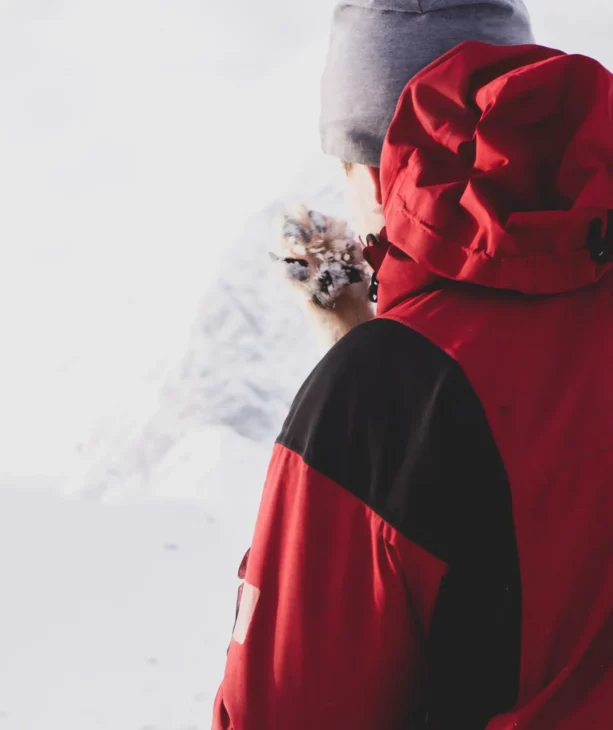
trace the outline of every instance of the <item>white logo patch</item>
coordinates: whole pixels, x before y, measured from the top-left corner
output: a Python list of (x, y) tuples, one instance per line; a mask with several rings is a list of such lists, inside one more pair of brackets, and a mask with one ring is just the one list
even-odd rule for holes
[(243, 588), (240, 604), (239, 612), (236, 623), (233, 638), (237, 643), (244, 645), (260, 594), (260, 589), (245, 582)]

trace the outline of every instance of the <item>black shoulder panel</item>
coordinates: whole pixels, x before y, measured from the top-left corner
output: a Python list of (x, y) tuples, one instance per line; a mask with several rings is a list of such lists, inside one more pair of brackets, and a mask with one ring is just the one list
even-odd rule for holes
[(278, 441), (301, 455), (306, 463), (358, 497), (399, 532), (451, 566), (441, 588), (430, 635), (431, 691), (424, 708), (425, 728), (475, 730), (483, 728), (491, 717), (514, 706), (518, 694), (521, 629), (521, 587), (510, 488), (505, 469), (481, 404), (459, 364), (424, 337), (400, 323), (377, 318), (351, 331), (326, 355), (299, 392)]

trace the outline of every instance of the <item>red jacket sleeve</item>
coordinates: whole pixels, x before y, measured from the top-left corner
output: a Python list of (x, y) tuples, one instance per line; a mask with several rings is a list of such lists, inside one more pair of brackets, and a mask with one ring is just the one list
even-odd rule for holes
[(298, 453), (277, 444), (271, 463), (249, 558), (238, 618), (228, 656), (225, 676), (215, 704), (213, 726), (215, 730), (406, 730), (419, 706), (426, 673), (425, 639), (439, 584), (447, 566), (395, 530), (358, 497), (307, 465)]

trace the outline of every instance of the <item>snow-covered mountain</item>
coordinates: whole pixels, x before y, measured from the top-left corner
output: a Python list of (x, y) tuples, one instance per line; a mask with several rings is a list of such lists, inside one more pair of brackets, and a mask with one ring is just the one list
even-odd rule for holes
[[(318, 355), (312, 335), (294, 297), (282, 281), (268, 254), (274, 247), (275, 222), (283, 209), (283, 202), (279, 200), (247, 220), (234, 241), (228, 241), (220, 259), (220, 272), (206, 292), (198, 308), (195, 322), (180, 358), (164, 377), (157, 400), (138, 422), (109, 424), (106, 434), (97, 433), (94, 439), (80, 446), (81, 466), (67, 483), (68, 488), (95, 498), (116, 501), (159, 497), (197, 499), (203, 495), (205, 469), (216, 448), (223, 450), (223, 442), (214, 446), (203, 443), (195, 450), (193, 440), (205, 429), (209, 437), (214, 427), (224, 427), (219, 433), (236, 435), (268, 445), (274, 440), (297, 389), (317, 360)], [(338, 185), (318, 183), (322, 164), (308, 166), (299, 178), (300, 200), (336, 215), (344, 215), (344, 203)], [(188, 476), (184, 465), (187, 452), (195, 466)], [(309, 178), (317, 189), (309, 194)], [(172, 474), (173, 464), (181, 471)]]

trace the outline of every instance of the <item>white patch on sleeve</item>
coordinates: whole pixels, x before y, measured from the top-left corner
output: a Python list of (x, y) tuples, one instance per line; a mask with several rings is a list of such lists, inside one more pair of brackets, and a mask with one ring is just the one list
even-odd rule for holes
[(243, 645), (245, 642), (247, 635), (260, 595), (260, 589), (245, 582), (243, 588), (240, 604), (239, 612), (236, 623), (233, 638), (237, 643)]

